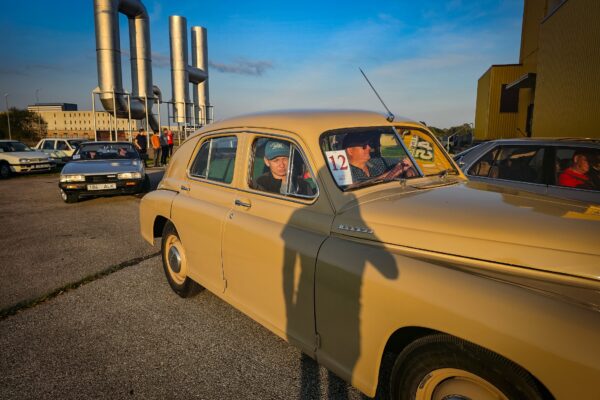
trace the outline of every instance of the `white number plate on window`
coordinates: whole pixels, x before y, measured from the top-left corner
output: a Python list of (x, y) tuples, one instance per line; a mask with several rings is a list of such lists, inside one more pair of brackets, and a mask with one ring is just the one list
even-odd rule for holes
[(91, 184), (87, 185), (87, 189), (90, 190), (99, 190), (116, 189), (116, 183), (105, 183), (101, 184)]

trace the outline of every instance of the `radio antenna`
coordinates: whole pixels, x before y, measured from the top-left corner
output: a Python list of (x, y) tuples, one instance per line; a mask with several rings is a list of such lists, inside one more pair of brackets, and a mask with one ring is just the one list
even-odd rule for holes
[(388, 114), (386, 118), (388, 122), (393, 122), (395, 117), (393, 113), (391, 112), (382, 99), (374, 87), (371, 83), (366, 75), (363, 70), (359, 67), (359, 69), (362, 74), (381, 103), (386, 110)]

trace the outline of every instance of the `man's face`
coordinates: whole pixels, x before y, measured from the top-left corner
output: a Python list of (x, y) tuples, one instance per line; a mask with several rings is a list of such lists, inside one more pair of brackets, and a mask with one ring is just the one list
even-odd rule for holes
[(369, 144), (363, 144), (365, 145), (352, 146), (345, 149), (347, 153), (351, 164), (361, 164), (365, 163), (371, 159), (370, 154), (371, 148)]
[(575, 155), (574, 162), (575, 166), (578, 171), (584, 174), (588, 172), (590, 168), (588, 160), (586, 156), (581, 154), (576, 156)]
[(264, 160), (266, 165), (270, 168), (271, 173), (275, 179), (283, 179), (286, 177), (287, 173), (288, 161), (288, 157), (283, 156), (279, 156), (269, 160), (265, 158)]

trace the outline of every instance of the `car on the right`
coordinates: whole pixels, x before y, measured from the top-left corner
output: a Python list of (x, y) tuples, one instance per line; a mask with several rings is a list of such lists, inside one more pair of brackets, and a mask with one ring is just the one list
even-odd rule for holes
[(600, 204), (600, 139), (566, 138), (541, 138), (503, 139), (488, 141), (468, 149), (453, 157), (470, 180), (479, 181), (549, 196), (586, 202), (592, 204)]

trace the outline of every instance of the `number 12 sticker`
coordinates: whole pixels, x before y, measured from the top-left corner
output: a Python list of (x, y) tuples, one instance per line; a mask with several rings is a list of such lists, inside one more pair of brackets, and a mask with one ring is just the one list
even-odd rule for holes
[(332, 173), (337, 184), (341, 186), (346, 185), (352, 184), (352, 177), (349, 163), (347, 155), (345, 150), (338, 150), (336, 151), (327, 151), (326, 156), (329, 168)]

